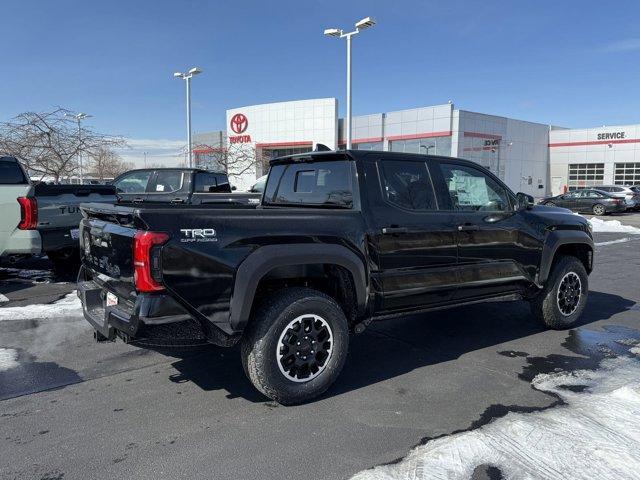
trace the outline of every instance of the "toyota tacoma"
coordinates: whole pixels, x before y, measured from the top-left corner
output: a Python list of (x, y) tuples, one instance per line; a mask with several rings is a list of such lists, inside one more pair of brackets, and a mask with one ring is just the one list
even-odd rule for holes
[(487, 301), (528, 299), (534, 317), (550, 328), (559, 329), (574, 325), (585, 307), (594, 249), (591, 231), (587, 220), (564, 209), (534, 205), (532, 196), (514, 193), (489, 171), (472, 162), (453, 158), (402, 153), (348, 150), (335, 152), (312, 152), (273, 160), (259, 207), (234, 208), (193, 205), (180, 206), (83, 204), (80, 231), (82, 263), (77, 287), (86, 319), (92, 324), (97, 341), (120, 339), (146, 345), (161, 345), (192, 338), (226, 347), (241, 342), (241, 359), (248, 378), (259, 391), (282, 404), (299, 404), (320, 395), (336, 380), (346, 360), (350, 332), (360, 332), (373, 320)]

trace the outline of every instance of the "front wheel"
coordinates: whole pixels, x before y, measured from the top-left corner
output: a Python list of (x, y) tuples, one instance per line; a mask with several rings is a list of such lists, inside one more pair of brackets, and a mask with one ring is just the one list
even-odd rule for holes
[(561, 257), (556, 261), (543, 289), (530, 303), (532, 312), (536, 318), (546, 326), (553, 329), (562, 329), (567, 328), (574, 324), (580, 316), (585, 307), (588, 293), (588, 276), (584, 266), (578, 258), (566, 255)]
[(318, 291), (307, 288), (289, 288), (274, 295), (260, 306), (245, 333), (241, 347), (243, 365), (249, 379), (258, 390), (266, 396), (284, 405), (298, 404), (311, 400), (324, 392), (335, 381), (343, 367), (348, 349), (348, 324), (342, 309), (332, 298)]
[(605, 215), (606, 211), (606, 209), (603, 205), (599, 204), (597, 204), (592, 207), (593, 214), (599, 216)]

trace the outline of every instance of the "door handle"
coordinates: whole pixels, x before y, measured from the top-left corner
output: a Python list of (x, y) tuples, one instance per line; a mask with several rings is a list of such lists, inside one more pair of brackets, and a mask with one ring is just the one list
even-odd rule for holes
[(458, 225), (457, 229), (459, 230), (457, 231), (478, 231), (480, 226), (468, 223), (466, 223), (464, 224)]
[(184, 199), (177, 197), (173, 199), (172, 198), (171, 203), (184, 203)]
[(407, 233), (408, 232), (408, 228), (404, 227), (399, 227), (393, 226), (395, 227), (386, 227), (382, 228), (382, 233), (385, 234), (403, 233)]
[(144, 199), (144, 197), (134, 197), (132, 201), (135, 202), (142, 202)]

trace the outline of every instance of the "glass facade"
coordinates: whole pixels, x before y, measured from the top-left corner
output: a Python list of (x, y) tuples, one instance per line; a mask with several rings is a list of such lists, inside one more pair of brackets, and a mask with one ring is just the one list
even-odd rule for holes
[(418, 153), (436, 155), (451, 156), (451, 136), (444, 136), (440, 137), (433, 137), (417, 139), (401, 140), (389, 141), (389, 150), (393, 151), (409, 153)]
[(293, 147), (271, 148), (262, 148), (260, 153), (262, 161), (262, 169), (263, 173), (267, 173), (269, 169), (269, 161), (276, 158), (284, 156), (305, 153), (312, 151), (312, 146), (305, 147)]
[(615, 163), (614, 180), (615, 185), (620, 185), (629, 186), (640, 185), (640, 163), (626, 162), (628, 163)]
[(569, 169), (568, 190), (575, 190), (587, 187), (602, 185), (604, 180), (604, 163), (594, 163), (590, 164), (569, 164)]
[(382, 151), (383, 149), (383, 142), (381, 141), (378, 141), (374, 142), (369, 142), (355, 143), (353, 144), (353, 148), (359, 150)]

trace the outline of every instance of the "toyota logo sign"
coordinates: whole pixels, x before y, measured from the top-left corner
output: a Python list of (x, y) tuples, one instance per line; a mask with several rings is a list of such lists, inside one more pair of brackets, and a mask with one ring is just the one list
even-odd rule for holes
[(237, 113), (232, 117), (230, 122), (230, 126), (233, 132), (237, 134), (240, 134), (246, 131), (248, 127), (248, 120), (245, 115), (241, 113)]

